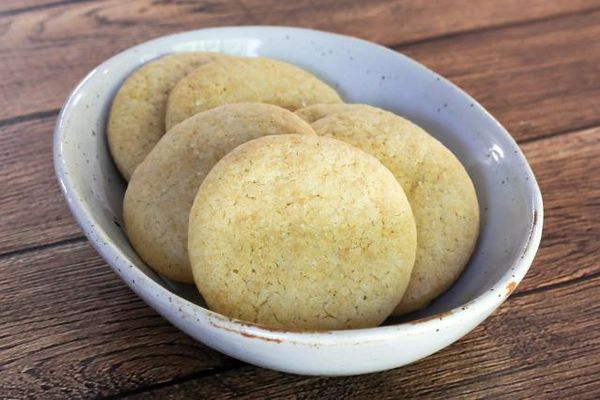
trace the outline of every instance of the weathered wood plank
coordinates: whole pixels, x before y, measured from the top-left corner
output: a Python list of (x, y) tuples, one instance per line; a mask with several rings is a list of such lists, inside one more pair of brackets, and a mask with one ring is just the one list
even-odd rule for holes
[[(251, 1), (241, 8), (234, 0), (223, 2), (160, 2), (154, 5), (148, 0), (129, 3), (118, 0), (110, 0), (99, 3), (83, 3), (53, 7), (0, 20), (0, 86), (7, 95), (0, 97), (0, 119), (58, 108), (71, 89), (91, 68), (122, 49), (157, 36), (176, 31), (218, 25), (276, 22), (283, 24), (293, 24), (299, 14), (307, 27), (313, 26), (346, 33), (392, 45), (444, 34), (534, 18), (542, 18), (566, 12), (576, 12), (600, 7), (600, 0), (550, 1), (534, 0), (529, 7), (518, 6), (517, 0), (486, 1), (474, 7), (465, 3), (459, 6), (447, 0), (433, 8), (426, 1), (411, 2), (328, 2), (318, 6), (304, 2), (291, 6), (284, 2), (273, 2), (272, 7), (259, 6)], [(561, 43), (566, 50), (587, 37), (595, 35), (598, 21), (592, 17), (582, 14), (564, 18), (572, 23), (571, 29), (580, 29)], [(478, 52), (450, 62), (456, 65), (471, 65), (490, 54), (490, 43), (479, 40), (485, 32), (467, 34), (471, 42), (481, 42), (476, 48)], [(521, 44), (512, 47), (511, 58), (522, 62), (515, 63), (507, 73), (515, 74), (531, 64), (523, 57), (525, 48), (531, 46), (529, 35), (523, 34)], [(443, 72), (454, 73), (447, 64), (437, 64), (435, 58), (455, 57), (460, 51), (438, 49), (428, 57), (415, 54), (427, 64)], [(544, 102), (546, 89), (549, 95), (556, 95), (546, 84), (546, 80), (538, 81), (529, 76), (527, 82), (543, 95), (536, 102)], [(492, 112), (505, 105), (504, 99), (510, 93), (500, 92), (493, 102), (486, 102)], [(512, 37), (512, 32), (523, 27), (507, 27), (499, 30), (495, 37)], [(484, 98), (497, 90), (488, 84), (477, 86), (477, 80), (475, 84)], [(515, 120), (528, 120), (528, 113), (540, 106), (534, 103), (525, 108), (524, 115)], [(577, 63), (594, 52), (571, 56), (571, 63)], [(546, 30), (551, 30), (556, 20), (541, 23)], [(580, 95), (576, 89), (571, 102), (577, 103)], [(483, 69), (469, 69), (475, 73), (488, 72), (487, 66)], [(452, 43), (463, 41), (461, 36), (449, 38)], [(507, 87), (522, 96), (519, 86)], [(555, 37), (565, 34), (558, 30)], [(41, 60), (32, 64), (31, 59)], [(276, 21), (269, 19), (274, 14)], [(554, 65), (554, 58), (548, 61)]]
[(86, 2), (41, 9), (0, 19), (0, 86), (2, 95), (0, 99), (0, 120), (60, 107), (71, 89), (92, 68), (119, 51), (138, 43), (158, 36), (183, 30), (222, 25), (236, 25), (249, 23), (248, 17), (235, 0), (192, 2), (156, 2), (149, 0), (126, 2), (119, 0), (109, 0), (101, 2)]
[(43, 245), (83, 235), (70, 214), (65, 200), (60, 192), (54, 173), (52, 161), (52, 134), (55, 116), (25, 122), (0, 129), (0, 139), (2, 146), (0, 153), (0, 185), (3, 189), (0, 193), (0, 253), (15, 251), (37, 245)]
[(437, 40), (412, 46), (399, 47), (402, 52), (422, 62), (459, 85), (482, 103), (518, 140), (525, 140), (565, 131), (570, 131), (600, 124), (600, 64), (600, 11), (555, 20)]
[(466, 337), (448, 348), (413, 365), (382, 373), (346, 378), (311, 378), (280, 373), (250, 366), (188, 381), (135, 395), (132, 399), (171, 399), (180, 398), (243, 399), (266, 398), (274, 399), (295, 398), (335, 399), (339, 398), (368, 399), (424, 398), (431, 399), (467, 398), (471, 399), (558, 398), (596, 399), (600, 394), (600, 323), (597, 317), (600, 307), (594, 296), (600, 289), (600, 276), (582, 282), (554, 288), (522, 297), (512, 298), (482, 325)]
[(521, 290), (526, 290), (560, 282), (600, 271), (600, 189), (600, 174), (591, 171), (600, 171), (600, 127), (529, 143), (522, 146), (523, 150), (531, 164), (540, 186), (544, 202), (544, 229), (540, 250), (526, 278), (520, 286)]
[(389, 45), (425, 40), (434, 37), (540, 19), (552, 18), (556, 16), (582, 12), (600, 7), (600, 1), (594, 0), (571, 1), (567, 0), (529, 0), (525, 7), (521, 0), (480, 0), (476, 4), (467, 0), (438, 0), (433, 4), (427, 0), (400, 1), (378, 0), (361, 1), (315, 0), (304, 0), (289, 2), (274, 0), (241, 0), (247, 9), (261, 24), (298, 26), (332, 31), (359, 37)]
[(83, 241), (40, 251), (32, 252), (0, 260), (0, 305), (0, 398), (73, 398), (111, 395), (148, 385), (169, 381), (195, 372), (236, 365), (234, 361), (197, 343), (176, 329), (146, 305), (129, 290), (99, 257), (88, 243)]

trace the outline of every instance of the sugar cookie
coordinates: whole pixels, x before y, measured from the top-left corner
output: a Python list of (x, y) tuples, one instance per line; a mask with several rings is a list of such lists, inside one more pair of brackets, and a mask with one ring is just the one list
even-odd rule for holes
[(126, 231), (132, 244), (140, 256), (150, 267), (169, 278), (184, 282), (193, 283), (187, 252), (187, 232), (189, 211), (197, 190), (206, 175), (217, 161), (235, 147), (249, 140), (265, 135), (295, 133), (315, 135), (310, 126), (291, 112), (276, 106), (258, 103), (240, 103), (226, 105), (195, 115), (167, 132), (133, 174), (125, 195), (124, 204), (124, 219)]
[(343, 107), (313, 106), (299, 112), (304, 115), (321, 116), (312, 125), (318, 135), (329, 136), (349, 143), (378, 158), (396, 177), (404, 189), (412, 208), (417, 227), (418, 248), (411, 280), (405, 295), (393, 314), (399, 315), (425, 307), (432, 300), (448, 289), (462, 272), (474, 249), (479, 232), (479, 208), (475, 190), (467, 172), (452, 152), (418, 126), (407, 120), (392, 113), (366, 105), (349, 105)]
[(416, 252), (416, 230), (409, 204), (401, 187), (388, 169), (372, 156), (348, 144), (331, 138), (305, 135), (274, 135), (256, 139), (239, 146), (217, 163), (202, 183), (191, 209), (188, 246), (195, 282), (210, 308), (225, 315), (273, 328), (307, 330), (319, 330), (373, 327), (384, 321), (401, 299), (409, 280)]
[(316, 103), (341, 103), (339, 95), (330, 87), (305, 70), (283, 62), (265, 58), (248, 58), (234, 57), (223, 60), (218, 60), (200, 67), (189, 74), (176, 85), (169, 97), (166, 116), (166, 126), (169, 128), (198, 112), (206, 110), (223, 104), (241, 102), (260, 102), (274, 104), (292, 111)]

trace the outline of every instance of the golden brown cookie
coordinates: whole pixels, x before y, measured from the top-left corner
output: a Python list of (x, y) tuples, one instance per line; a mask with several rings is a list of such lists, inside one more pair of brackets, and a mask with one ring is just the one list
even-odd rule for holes
[(169, 128), (198, 112), (206, 110), (223, 104), (241, 102), (260, 102), (274, 104), (292, 111), (316, 103), (341, 103), (339, 95), (330, 87), (305, 70), (283, 62), (265, 58), (244, 58), (238, 57), (225, 60), (218, 60), (200, 67), (188, 75), (177, 84), (169, 96), (166, 117), (166, 126)]
[(238, 147), (226, 156), (211, 170), (198, 191), (190, 215), (188, 248), (196, 284), (211, 309), (228, 316), (275, 328), (301, 330), (321, 330), (359, 328), (377, 326), (390, 314), (404, 293), (413, 266), (416, 248), (416, 230), (409, 204), (402, 189), (389, 170), (375, 158), (360, 150), (343, 142), (325, 137), (293, 135), (278, 135), (259, 138)]
[(133, 172), (154, 146), (165, 132), (165, 112), (169, 92), (181, 78), (201, 65), (226, 56), (220, 53), (200, 52), (171, 54), (152, 61), (138, 69), (127, 79), (119, 90), (113, 102), (109, 117), (107, 130), (109, 147), (114, 160), (124, 179), (129, 180)]
[(300, 111), (303, 116), (310, 115), (317, 120), (312, 125), (318, 135), (328, 136), (345, 141), (377, 157), (396, 177), (404, 189), (412, 208), (417, 227), (418, 243), (416, 260), (411, 279), (405, 295), (395, 310), (393, 315), (399, 315), (425, 307), (432, 300), (448, 289), (461, 273), (473, 252), (479, 229), (479, 208), (475, 190), (468, 174), (458, 159), (448, 149), (418, 126), (407, 120), (392, 113), (366, 105), (346, 105), (342, 107), (334, 107), (328, 116), (327, 106), (312, 107), (312, 109)]
[(257, 103), (242, 103), (226, 105), (195, 115), (167, 132), (133, 174), (125, 195), (124, 204), (124, 219), (126, 231), (133, 246), (141, 257), (150, 267), (169, 278), (184, 282), (193, 283), (187, 252), (187, 232), (189, 211), (198, 188), (206, 175), (217, 161), (235, 147), (249, 140), (265, 135), (296, 133), (315, 135), (310, 126), (291, 112), (276, 106)]

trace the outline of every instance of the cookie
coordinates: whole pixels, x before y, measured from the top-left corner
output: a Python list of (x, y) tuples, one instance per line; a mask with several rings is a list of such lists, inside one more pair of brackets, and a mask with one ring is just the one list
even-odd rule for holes
[(401, 299), (409, 280), (416, 252), (416, 230), (409, 204), (401, 187), (389, 170), (369, 154), (338, 140), (319, 136), (277, 135), (252, 140), (238, 147), (217, 163), (200, 186), (191, 211), (188, 246), (195, 282), (210, 308), (225, 315), (273, 328), (299, 330), (322, 330), (373, 327), (384, 321)]
[(341, 103), (339, 95), (330, 87), (305, 70), (283, 62), (265, 58), (244, 58), (238, 57), (219, 60), (201, 66), (189, 74), (176, 85), (169, 97), (166, 115), (166, 126), (169, 128), (198, 112), (206, 110), (223, 104), (241, 102), (260, 102), (274, 104), (292, 111), (316, 103)]
[(156, 271), (171, 279), (189, 283), (193, 282), (187, 252), (187, 232), (189, 211), (198, 188), (209, 171), (218, 160), (237, 146), (249, 140), (265, 135), (295, 133), (315, 135), (309, 125), (289, 111), (273, 105), (254, 103), (242, 103), (226, 105), (195, 115), (167, 132), (133, 174), (126, 191), (124, 202), (124, 219), (126, 232), (133, 246), (144, 261)]
[(331, 114), (327, 115), (327, 105), (299, 112), (304, 115), (320, 116), (312, 125), (318, 135), (329, 136), (349, 143), (378, 158), (396, 177), (404, 189), (412, 208), (417, 227), (418, 244), (415, 264), (410, 282), (405, 295), (395, 310), (393, 315), (400, 315), (422, 308), (450, 287), (462, 272), (474, 249), (479, 232), (479, 208), (475, 189), (466, 170), (452, 152), (418, 126), (407, 120), (389, 112), (365, 105), (347, 105), (330, 110)]
[(113, 102), (109, 116), (107, 130), (109, 147), (114, 160), (123, 177), (128, 181), (134, 170), (143, 160), (165, 132), (165, 112), (169, 92), (181, 78), (201, 65), (226, 56), (218, 53), (202, 52), (192, 52), (168, 55), (148, 63), (137, 70), (126, 80), (119, 90)]

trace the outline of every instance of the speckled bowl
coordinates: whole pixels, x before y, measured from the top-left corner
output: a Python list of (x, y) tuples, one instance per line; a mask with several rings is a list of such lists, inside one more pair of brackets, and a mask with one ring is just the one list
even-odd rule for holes
[[(62, 109), (55, 129), (54, 156), (56, 174), (73, 214), (92, 244), (114, 270), (145, 302), (186, 333), (211, 347), (236, 358), (264, 367), (301, 374), (346, 375), (374, 372), (408, 364), (444, 348), (477, 326), (507, 298), (527, 272), (537, 250), (541, 236), (543, 207), (540, 192), (527, 161), (507, 131), (473, 99), (447, 80), (409, 58), (373, 43), (329, 33), (285, 27), (234, 27), (193, 31), (160, 38), (126, 50), (98, 66), (75, 88)], [(144, 63), (165, 53), (194, 50), (219, 51), (237, 55), (274, 57), (308, 69), (337, 88), (349, 102), (364, 102), (394, 111), (418, 123), (450, 148), (464, 164), (475, 183), (481, 207), (481, 233), (476, 251), (464, 273), (451, 289), (425, 309), (400, 320), (388, 320), (384, 326), (368, 329), (303, 333), (270, 330), (224, 317), (205, 308), (194, 287), (169, 282), (148, 269), (132, 249), (121, 227), (122, 202), (125, 186), (112, 161), (107, 148), (105, 129), (108, 110), (115, 92), (128, 74)]]

